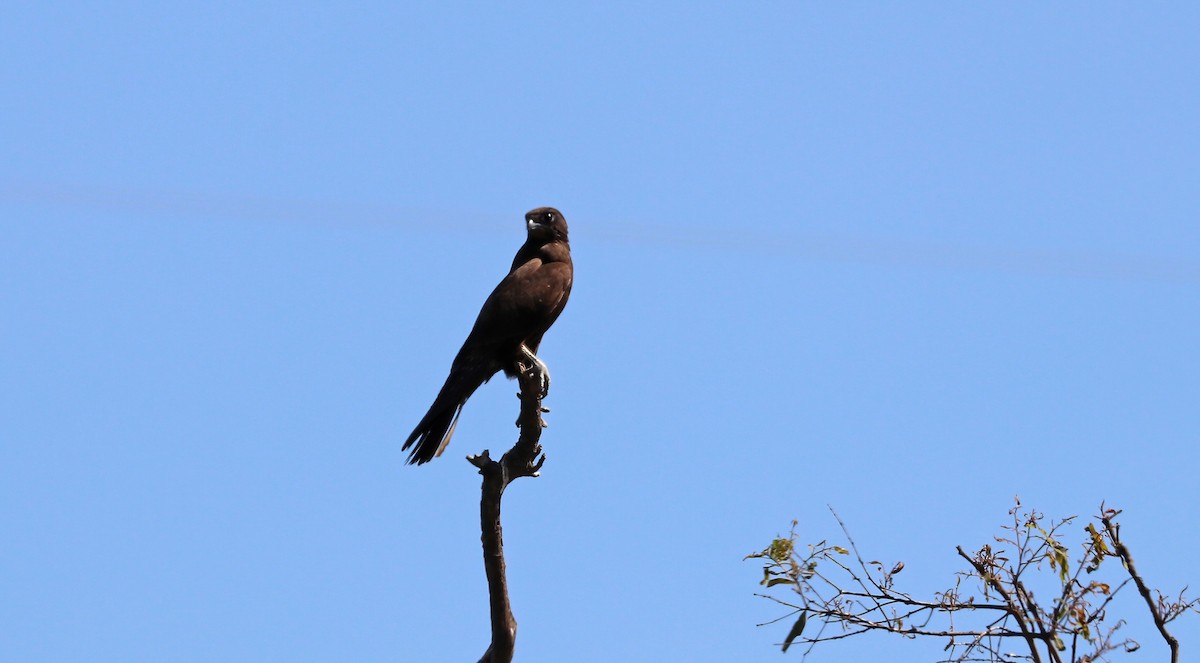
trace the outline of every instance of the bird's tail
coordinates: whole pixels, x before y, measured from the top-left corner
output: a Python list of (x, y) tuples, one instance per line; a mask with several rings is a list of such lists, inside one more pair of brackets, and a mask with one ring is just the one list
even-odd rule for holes
[(404, 443), (402, 450), (407, 450), (415, 445), (407, 460), (407, 464), (424, 464), (441, 455), (451, 439), (460, 413), (467, 400), (484, 381), (458, 371), (453, 370), (428, 411)]

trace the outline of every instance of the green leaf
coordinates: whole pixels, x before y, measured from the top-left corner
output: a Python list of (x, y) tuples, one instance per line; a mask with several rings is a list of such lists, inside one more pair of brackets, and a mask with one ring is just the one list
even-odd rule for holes
[(840, 554), (847, 555), (850, 553), (846, 548), (839, 546), (833, 546), (833, 550)]
[(786, 652), (794, 640), (802, 634), (806, 624), (806, 611), (801, 611), (800, 615), (789, 632), (782, 646), (782, 651)]
[(1060, 580), (1065, 584), (1069, 581), (1069, 559), (1066, 548), (1054, 543), (1053, 552), (1053, 559), (1058, 560)]
[(781, 562), (787, 559), (791, 554), (793, 550), (793, 544), (791, 540), (779, 538), (772, 541), (771, 545), (768, 549), (768, 554), (771, 559), (777, 562)]
[(789, 578), (773, 578), (766, 583), (766, 587), (772, 587), (781, 584), (795, 584), (795, 581)]

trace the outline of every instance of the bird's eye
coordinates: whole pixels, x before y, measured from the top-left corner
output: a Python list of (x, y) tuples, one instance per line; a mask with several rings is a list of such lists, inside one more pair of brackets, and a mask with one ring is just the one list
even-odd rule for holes
[(553, 220), (553, 213), (546, 213), (544, 217), (546, 222), (549, 222)]

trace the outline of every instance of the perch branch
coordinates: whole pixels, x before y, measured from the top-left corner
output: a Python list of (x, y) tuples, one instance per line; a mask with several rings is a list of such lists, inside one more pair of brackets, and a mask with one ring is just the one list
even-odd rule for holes
[(505, 570), (501, 522), (501, 498), (506, 486), (517, 478), (525, 476), (538, 476), (545, 458), (539, 442), (542, 429), (546, 426), (540, 415), (549, 411), (542, 407), (543, 390), (547, 380), (543, 365), (536, 361), (529, 365), (519, 364), (520, 412), (517, 424), (520, 428), (519, 440), (498, 462), (491, 458), (488, 450), (467, 458), (479, 471), (483, 478), (480, 510), (483, 554), (488, 585), (491, 626), (491, 644), (478, 663), (510, 663), (513, 657), (517, 625), (510, 606)]

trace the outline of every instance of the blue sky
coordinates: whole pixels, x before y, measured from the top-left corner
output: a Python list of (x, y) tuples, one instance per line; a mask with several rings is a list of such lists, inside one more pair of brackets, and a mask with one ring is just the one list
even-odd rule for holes
[[(447, 454), (429, 467), (404, 467), (400, 444), (429, 404), (478, 309), (522, 242), (525, 210), (553, 204), (570, 220), (577, 278), (571, 303), (542, 346), (554, 376), (543, 478), (514, 483), (505, 499), (505, 534), (520, 661), (776, 661), (785, 627), (755, 628), (778, 612), (753, 594), (761, 570), (742, 558), (797, 520), (806, 540), (835, 535), (833, 504), (871, 556), (905, 560), (909, 590), (942, 590), (960, 567), (953, 549), (989, 543), (1014, 495), (1052, 515), (1090, 514), (1102, 499), (1126, 509), (1124, 534), (1153, 585), (1196, 586), (1200, 277), (1200, 91), (1195, 82), (1200, 11), (1194, 4), (664, 3), (645, 5), (314, 3), (29, 3), (0, 10), (3, 158), (0, 162), (0, 331), (0, 651), (11, 661), (474, 661), (487, 645), (485, 589), (478, 538), (478, 478), (462, 456), (515, 442), (516, 384), (494, 379), (469, 402)], [(927, 660), (919, 644), (880, 638), (831, 646), (810, 660)], [(1133, 603), (1130, 631), (1146, 646), (1133, 660), (1159, 660), (1164, 649)], [(1186, 650), (1200, 649), (1200, 619), (1175, 624)]]

